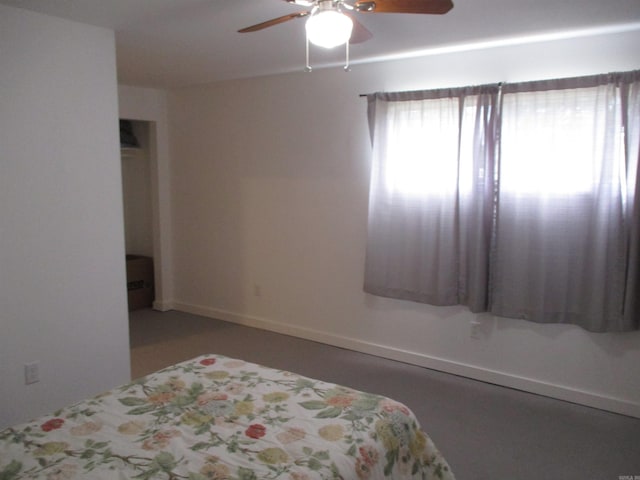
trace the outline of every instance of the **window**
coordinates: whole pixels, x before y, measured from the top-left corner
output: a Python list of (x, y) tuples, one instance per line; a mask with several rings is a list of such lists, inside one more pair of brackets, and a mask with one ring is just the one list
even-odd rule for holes
[(390, 105), (388, 114), (393, 123), (387, 132), (388, 154), (391, 160), (386, 163), (386, 170), (384, 174), (387, 189), (395, 194), (414, 196), (430, 196), (456, 192), (457, 188), (457, 167), (458, 147), (457, 142), (459, 117), (457, 99), (446, 98), (412, 102), (407, 105)]
[(580, 78), (417, 92), (369, 95), (369, 113), (373, 144), (365, 289), (369, 293), (439, 305), (466, 304), (474, 312), (488, 311), (497, 315), (546, 322), (578, 324), (591, 331), (619, 331), (640, 329), (638, 315), (640, 202), (636, 195), (637, 162), (640, 155), (640, 71)]
[(604, 132), (609, 115), (620, 116), (619, 105), (614, 101), (608, 102), (606, 92), (598, 87), (589, 88), (505, 94), (502, 106), (501, 153), (503, 158), (501, 179), (503, 188), (515, 193), (523, 194), (572, 196), (580, 193), (589, 194), (597, 185), (601, 172), (601, 163), (606, 147), (608, 151), (607, 159), (619, 165), (622, 160), (622, 128), (613, 134), (612, 145), (604, 145), (605, 138), (598, 132)]

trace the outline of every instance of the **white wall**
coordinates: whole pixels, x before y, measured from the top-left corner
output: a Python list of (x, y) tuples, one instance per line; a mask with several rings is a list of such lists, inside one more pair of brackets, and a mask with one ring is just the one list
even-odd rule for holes
[[(175, 308), (280, 331), (624, 413), (640, 416), (640, 334), (592, 334), (573, 326), (543, 325), (470, 313), (463, 307), (442, 308), (367, 296), (362, 291), (366, 232), (370, 149), (366, 119), (366, 101), (358, 94), (384, 90), (404, 90), (581, 75), (639, 68), (640, 31), (428, 56), (421, 58), (354, 66), (350, 74), (336, 69), (252, 79), (177, 90), (170, 93), (173, 189)], [(482, 321), (480, 339), (470, 338), (470, 321)]]
[(169, 144), (167, 104), (166, 92), (156, 89), (119, 85), (118, 90), (119, 112), (120, 118), (148, 122), (149, 126), (148, 151), (147, 149), (150, 181), (152, 236), (155, 284), (155, 295), (154, 308), (161, 310), (169, 309), (173, 298), (172, 267), (170, 185)]
[[(0, 386), (0, 427), (26, 420), (126, 382), (130, 377), (122, 205), (118, 132), (117, 92), (114, 35), (112, 31), (80, 24), (0, 5)], [(23, 364), (39, 361), (41, 382), (25, 386)]]

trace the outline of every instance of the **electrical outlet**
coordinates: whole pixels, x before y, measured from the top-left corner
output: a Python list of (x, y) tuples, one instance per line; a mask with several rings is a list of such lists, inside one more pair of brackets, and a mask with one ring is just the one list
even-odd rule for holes
[(257, 284), (254, 284), (253, 287), (253, 292), (254, 296), (259, 297), (261, 297), (262, 293), (261, 290), (261, 286)]
[(39, 382), (39, 362), (32, 362), (24, 365), (25, 383), (27, 385)]
[(470, 323), (471, 330), (470, 331), (470, 337), (474, 339), (476, 339), (480, 338), (481, 329), (482, 323), (476, 320), (472, 320)]

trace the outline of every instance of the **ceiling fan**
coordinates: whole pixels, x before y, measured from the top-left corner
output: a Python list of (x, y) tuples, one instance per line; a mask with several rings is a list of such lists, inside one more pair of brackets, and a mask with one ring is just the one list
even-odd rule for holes
[(307, 44), (307, 71), (311, 70), (308, 59), (308, 46), (309, 42), (325, 48), (331, 48), (345, 44), (347, 51), (347, 64), (344, 69), (348, 71), (348, 50), (349, 44), (361, 43), (371, 38), (373, 34), (356, 19), (354, 13), (394, 13), (417, 14), (444, 14), (453, 8), (452, 0), (283, 0), (288, 3), (308, 8), (308, 10), (298, 11), (269, 20), (238, 30), (241, 33), (254, 32), (298, 18), (308, 17), (306, 24)]

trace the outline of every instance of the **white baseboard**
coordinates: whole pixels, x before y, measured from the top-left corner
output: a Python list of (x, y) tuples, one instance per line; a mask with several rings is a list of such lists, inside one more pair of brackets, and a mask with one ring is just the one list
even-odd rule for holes
[(174, 304), (175, 303), (171, 301), (167, 301), (157, 300), (152, 302), (152, 309), (163, 312), (169, 311), (175, 309)]
[(348, 337), (278, 322), (272, 320), (201, 306), (172, 301), (171, 308), (176, 310), (293, 336), (326, 344), (436, 370), (485, 382), (545, 396), (565, 401), (629, 416), (640, 418), (640, 405), (620, 399), (515, 375), (418, 353)]

